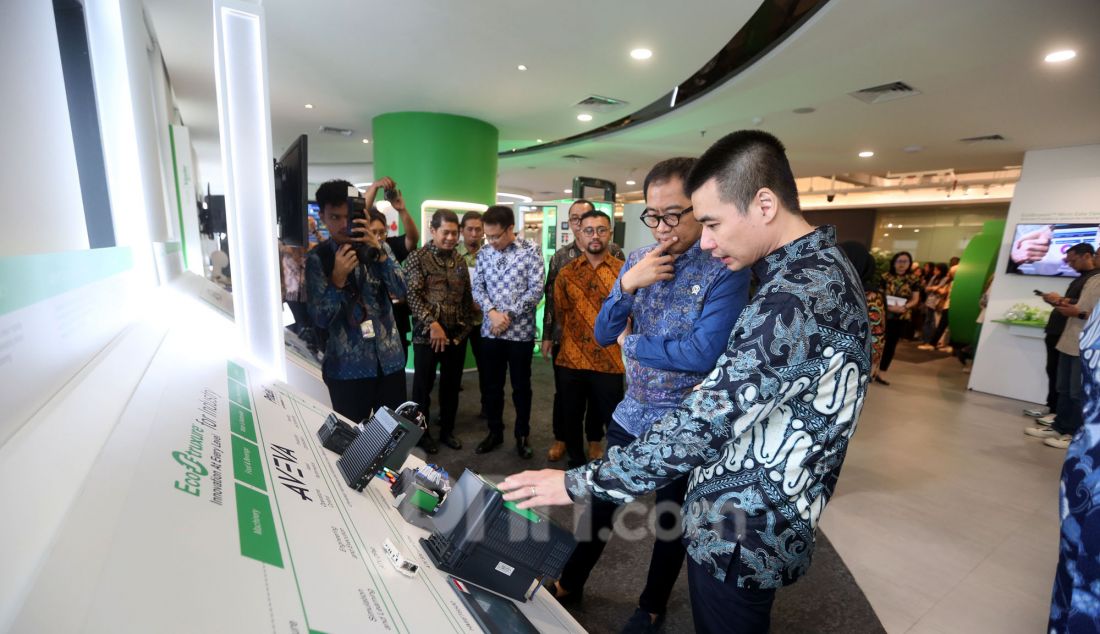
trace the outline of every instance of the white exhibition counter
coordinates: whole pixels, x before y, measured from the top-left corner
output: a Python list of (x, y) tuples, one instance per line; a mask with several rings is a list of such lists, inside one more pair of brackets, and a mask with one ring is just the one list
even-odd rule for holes
[[(478, 632), (481, 628), (444, 575), (432, 565), (417, 541), (427, 533), (405, 522), (392, 506), (387, 482), (377, 479), (361, 494), (345, 485), (335, 465), (337, 456), (321, 447), (315, 433), (330, 411), (279, 381), (267, 379), (229, 352), (231, 324), (190, 297), (175, 298), (194, 312), (173, 324), (136, 324), (123, 332), (2, 448), (46, 473), (54, 460), (66, 476), (54, 501), (46, 484), (7, 489), (10, 504), (42, 516), (4, 529), (13, 566), (0, 576), (7, 591), (0, 628), (18, 632), (385, 632)], [(542, 589), (533, 599), (517, 606), (539, 632), (578, 632), (584, 629)], [(80, 455), (63, 430), (104, 418), (113, 426), (99, 445), (85, 441), (87, 470), (67, 472), (68, 454)], [(412, 578), (401, 575), (381, 553), (387, 539), (420, 568)], [(88, 399), (91, 391), (103, 402), (120, 401), (119, 408), (108, 413)], [(25, 447), (42, 447), (60, 434), (57, 453), (45, 449), (30, 457)], [(137, 381), (111, 381), (123, 368), (134, 370)], [(451, 473), (461, 473), (461, 465), (449, 465)]]

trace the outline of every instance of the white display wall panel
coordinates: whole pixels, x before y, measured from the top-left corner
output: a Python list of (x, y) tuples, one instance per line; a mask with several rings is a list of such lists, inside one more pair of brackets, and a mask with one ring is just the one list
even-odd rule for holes
[(1008, 256), (1016, 225), (1022, 223), (1067, 222), (1100, 222), (1100, 145), (1047, 150), (1034, 150), (1026, 153), (1020, 179), (1010, 206), (983, 327), (968, 387), (974, 390), (1034, 403), (1045, 402), (1048, 383), (1045, 371), (1046, 350), (1042, 339), (1015, 336), (1007, 325), (991, 322), (1002, 317), (1016, 303), (1043, 305), (1032, 291), (1064, 293), (1070, 281), (1065, 278), (1006, 274)]
[[(347, 487), (335, 465), (337, 455), (322, 448), (315, 433), (330, 411), (227, 353), (233, 326), (205, 308), (188, 323), (172, 325), (125, 404), (112, 435), (81, 482), (75, 499), (36, 576), (24, 579), (30, 589), (18, 606), (12, 631), (157, 632), (476, 632), (480, 628), (418, 545), (425, 532), (404, 522), (392, 507), (386, 483), (376, 479), (362, 494)], [(519, 608), (540, 632), (583, 631), (578, 624), (543, 590)], [(413, 578), (402, 576), (381, 554), (386, 538), (421, 569)]]

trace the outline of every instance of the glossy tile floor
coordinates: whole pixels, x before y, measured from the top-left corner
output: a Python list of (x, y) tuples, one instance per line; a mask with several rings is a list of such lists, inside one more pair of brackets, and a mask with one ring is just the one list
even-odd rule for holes
[(947, 358), (921, 363), (894, 362), (889, 374), (890, 386), (872, 386), (834, 496), (823, 516), (821, 526), (853, 574), (888, 632), (936, 634), (990, 632), (1001, 634), (1044, 632), (1058, 547), (1057, 497), (1063, 453), (1021, 433), (1030, 420), (1020, 414), (1026, 403), (965, 390), (968, 377), (955, 359)]

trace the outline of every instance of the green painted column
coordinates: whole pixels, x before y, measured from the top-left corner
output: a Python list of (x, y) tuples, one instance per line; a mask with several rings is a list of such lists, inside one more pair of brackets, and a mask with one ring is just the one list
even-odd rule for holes
[(495, 127), (483, 121), (467, 117), (440, 113), (416, 112), (398, 112), (379, 115), (373, 119), (372, 128), (374, 147), (374, 178), (389, 176), (395, 180), (415, 221), (420, 223), (420, 207), (424, 200), (447, 200), (480, 203), (492, 206), (496, 199), (497, 160), (499, 132)]
[(975, 344), (975, 336), (977, 329), (976, 319), (981, 309), (979, 302), (987, 280), (994, 270), (1006, 224), (1005, 220), (992, 220), (983, 224), (982, 232), (972, 238), (960, 257), (950, 296), (949, 323), (952, 341)]

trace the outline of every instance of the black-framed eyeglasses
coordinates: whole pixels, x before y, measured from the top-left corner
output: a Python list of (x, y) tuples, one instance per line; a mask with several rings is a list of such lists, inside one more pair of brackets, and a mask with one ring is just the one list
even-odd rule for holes
[(659, 224), (663, 221), (665, 225), (671, 228), (677, 226), (680, 222), (682, 216), (693, 211), (693, 207), (690, 206), (678, 212), (669, 212), (662, 215), (650, 215), (644, 212), (640, 217), (641, 221), (649, 228), (657, 228)]
[(606, 227), (586, 227), (581, 230), (584, 236), (591, 237), (594, 235), (606, 236), (610, 233), (610, 229)]

